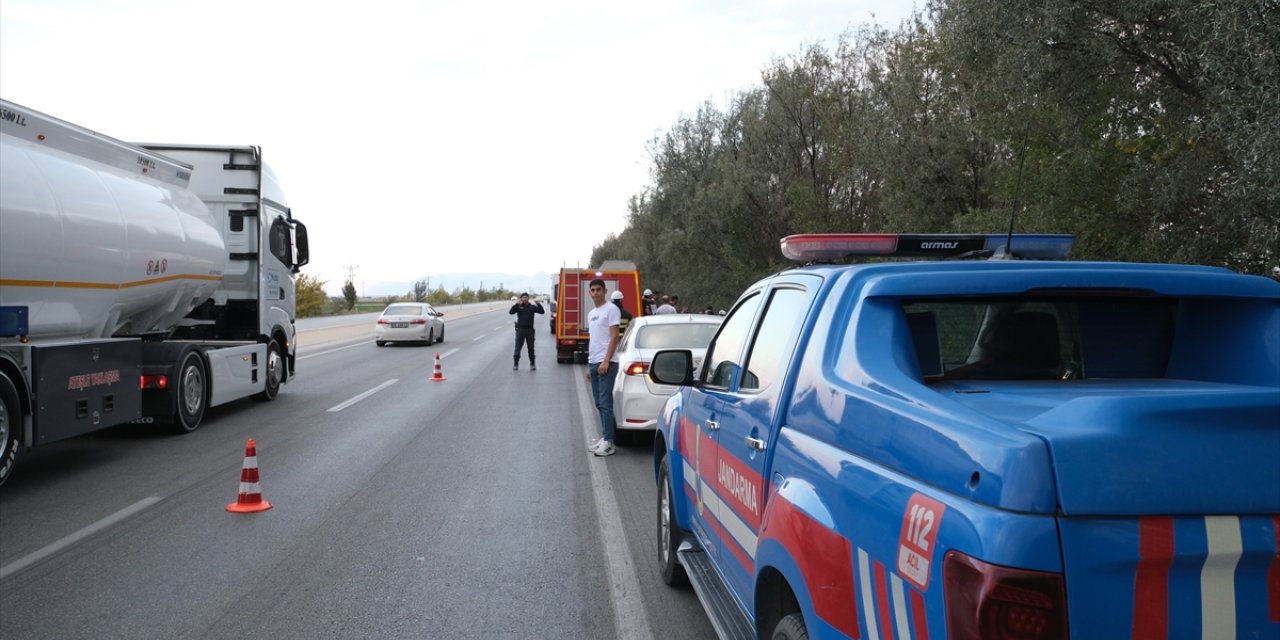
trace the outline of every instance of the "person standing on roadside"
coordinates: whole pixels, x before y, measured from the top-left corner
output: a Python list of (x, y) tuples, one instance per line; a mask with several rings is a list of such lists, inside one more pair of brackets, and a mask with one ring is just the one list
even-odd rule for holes
[(544, 313), (544, 309), (539, 302), (530, 303), (529, 293), (521, 293), (518, 302), (511, 307), (509, 314), (516, 315), (515, 326), (515, 338), (514, 363), (513, 370), (518, 370), (521, 354), (522, 345), (527, 344), (527, 349), (530, 362), (530, 371), (536, 371), (536, 367), (534, 315)]
[(661, 299), (663, 303), (655, 309), (654, 313), (659, 315), (664, 314), (672, 314), (677, 313), (676, 308), (672, 305), (671, 296), (667, 295), (663, 295)]
[(590, 443), (589, 450), (596, 456), (604, 457), (615, 454), (614, 439), (616, 426), (613, 411), (613, 388), (619, 365), (616, 351), (619, 335), (619, 327), (621, 316), (619, 306), (608, 302), (605, 282), (601, 279), (592, 279), (589, 284), (589, 294), (595, 306), (588, 314), (587, 322), (589, 334), (588, 349), (588, 369), (587, 378), (590, 384), (601, 423), (601, 438)]
[(654, 315), (656, 306), (653, 291), (649, 289), (644, 289), (641, 310), (641, 314), (645, 316)]
[(619, 326), (619, 333), (620, 339), (625, 333), (630, 321), (633, 319), (633, 314), (623, 306), (624, 295), (621, 290), (615, 290), (610, 297), (611, 301), (617, 306), (621, 314)]

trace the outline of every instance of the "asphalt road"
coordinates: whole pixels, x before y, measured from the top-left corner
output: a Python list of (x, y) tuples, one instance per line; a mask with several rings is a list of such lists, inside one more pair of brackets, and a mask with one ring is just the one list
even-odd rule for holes
[[(160, 433), (157, 426), (129, 425), (26, 451), (14, 475), (0, 491), (0, 638), (710, 638), (715, 636), (692, 591), (664, 586), (655, 568), (652, 461), (648, 446), (627, 447), (605, 460), (587, 454), (584, 441), (595, 426), (581, 365), (556, 365), (549, 332), (539, 330), (540, 371), (510, 370), (511, 324), (503, 309), (446, 309), (446, 343), (430, 346), (374, 347), (370, 318), (300, 327), (298, 374), (272, 403), (238, 402), (210, 409), (200, 430), (183, 436)], [(274, 508), (257, 514), (229, 514), (224, 507), (236, 499), (247, 439), (255, 439), (263, 496)], [(430, 381), (437, 353), (445, 381)]]

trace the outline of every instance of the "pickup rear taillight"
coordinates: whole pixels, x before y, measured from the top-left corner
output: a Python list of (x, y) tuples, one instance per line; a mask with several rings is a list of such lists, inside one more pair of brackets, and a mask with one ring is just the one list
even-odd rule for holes
[(649, 362), (630, 362), (623, 369), (626, 375), (643, 375), (647, 374), (649, 367)]
[(952, 640), (1065, 640), (1068, 636), (1064, 580), (1061, 574), (1010, 568), (984, 562), (951, 550), (945, 557), (943, 578), (947, 615), (948, 637)]

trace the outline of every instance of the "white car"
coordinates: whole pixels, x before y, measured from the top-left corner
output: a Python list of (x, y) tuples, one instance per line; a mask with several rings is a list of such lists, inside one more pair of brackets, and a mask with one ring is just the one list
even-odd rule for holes
[(380, 348), (390, 342), (419, 342), (429, 345), (444, 340), (445, 326), (442, 313), (426, 303), (407, 302), (391, 304), (384, 309), (375, 326), (375, 342)]
[(695, 371), (700, 366), (707, 347), (723, 320), (721, 316), (693, 314), (664, 314), (639, 317), (631, 320), (618, 346), (619, 370), (614, 386), (614, 412), (617, 429), (616, 438), (620, 443), (631, 439), (636, 432), (651, 431), (655, 428), (657, 417), (669, 396), (677, 390), (676, 386), (659, 384), (650, 380), (647, 375), (652, 355), (661, 349), (688, 349), (692, 352)]

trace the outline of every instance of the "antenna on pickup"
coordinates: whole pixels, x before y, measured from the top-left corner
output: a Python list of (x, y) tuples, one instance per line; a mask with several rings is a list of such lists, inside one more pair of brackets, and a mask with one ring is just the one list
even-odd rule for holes
[(1016, 216), (1021, 208), (1021, 185), (1025, 160), (1030, 120), (1025, 120), (1015, 184), (1015, 190), (1007, 234), (1007, 239), (1004, 245), (996, 249), (990, 259), (1010, 259), (1014, 257), (1012, 250), (1012, 242), (1014, 234)]

